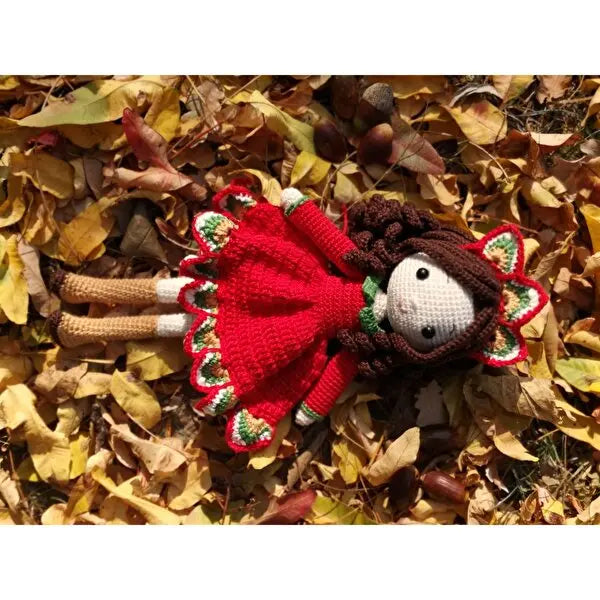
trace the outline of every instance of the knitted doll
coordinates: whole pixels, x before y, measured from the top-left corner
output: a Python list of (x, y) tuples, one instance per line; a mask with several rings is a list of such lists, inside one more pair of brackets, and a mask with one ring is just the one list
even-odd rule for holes
[[(277, 423), (296, 405), (295, 422), (305, 426), (325, 417), (348, 383), (359, 373), (374, 378), (404, 365), (434, 365), (469, 356), (487, 364), (501, 367), (525, 359), (528, 350), (518, 329), (540, 311), (549, 298), (539, 284), (525, 277), (523, 242), (517, 227), (502, 225), (476, 242), (470, 234), (439, 222), (429, 213), (376, 196), (349, 211), (351, 237), (345, 236), (309, 199), (293, 187), (283, 191), (280, 209), (235, 182), (213, 197), (213, 209), (196, 215), (191, 228), (199, 248), (198, 255), (182, 260), (178, 279), (106, 280), (59, 272), (54, 285), (63, 299), (71, 303), (85, 302), (124, 303), (138, 306), (178, 302), (186, 312), (157, 316), (134, 316), (97, 319), (60, 313), (51, 316), (54, 335), (66, 348), (93, 341), (181, 336), (185, 350), (193, 359), (189, 381), (203, 395), (194, 408), (203, 415), (229, 414), (225, 439), (234, 451), (255, 450), (271, 443)], [(337, 336), (343, 348), (331, 357), (327, 351), (328, 342)]]

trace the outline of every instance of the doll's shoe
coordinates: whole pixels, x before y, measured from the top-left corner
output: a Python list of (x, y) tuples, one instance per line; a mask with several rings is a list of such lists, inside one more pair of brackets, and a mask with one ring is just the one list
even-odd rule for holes
[(61, 268), (57, 266), (48, 266), (44, 271), (44, 278), (47, 282), (48, 287), (49, 291), (56, 294), (60, 296), (60, 290), (68, 273)]

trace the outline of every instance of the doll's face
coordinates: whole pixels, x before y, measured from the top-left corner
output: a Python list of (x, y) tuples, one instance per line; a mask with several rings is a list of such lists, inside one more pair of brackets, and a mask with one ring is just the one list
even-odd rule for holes
[(417, 253), (406, 258), (396, 266), (390, 278), (387, 291), (386, 309), (388, 319), (394, 331), (400, 333), (413, 348), (422, 352), (429, 351), (464, 332), (474, 320), (474, 306), (472, 294), (462, 285), (452, 277), (437, 263), (424, 253)]

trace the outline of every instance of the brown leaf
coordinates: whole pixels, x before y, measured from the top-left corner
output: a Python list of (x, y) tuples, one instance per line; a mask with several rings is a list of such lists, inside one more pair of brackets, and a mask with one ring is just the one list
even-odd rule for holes
[(316, 499), (316, 494), (314, 490), (309, 489), (300, 492), (288, 494), (281, 498), (273, 499), (266, 512), (260, 518), (256, 520), (256, 524), (285, 525), (292, 525), (303, 519), (307, 515)]
[(24, 268), (23, 275), (26, 281), (29, 295), (35, 308), (41, 316), (46, 317), (60, 307), (60, 301), (56, 296), (50, 295), (41, 274), (39, 261), (40, 261), (39, 251), (21, 238), (18, 242), (17, 249), (23, 263)]
[(394, 132), (394, 136), (392, 144), (392, 153), (388, 160), (389, 164), (397, 164), (415, 172), (436, 175), (444, 173), (445, 169), (444, 162), (430, 143), (426, 140), (416, 131), (406, 123), (398, 118), (392, 118), (392, 127)]
[(134, 213), (130, 221), (120, 246), (120, 250), (124, 255), (134, 257), (141, 257), (139, 256), (154, 258), (165, 263), (167, 262), (166, 255), (158, 240), (158, 235), (150, 220), (148, 208), (144, 202), (138, 201), (135, 207)]

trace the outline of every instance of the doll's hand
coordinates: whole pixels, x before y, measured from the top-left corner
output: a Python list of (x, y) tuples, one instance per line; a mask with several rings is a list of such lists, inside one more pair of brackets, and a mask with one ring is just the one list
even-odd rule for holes
[(282, 191), (281, 198), (281, 206), (284, 210), (285, 215), (288, 216), (297, 208), (311, 199), (295, 188), (286, 188)]
[(323, 419), (324, 417), (315, 412), (308, 408), (306, 404), (303, 402), (296, 411), (295, 418), (295, 423), (300, 426), (304, 427), (312, 424)]

